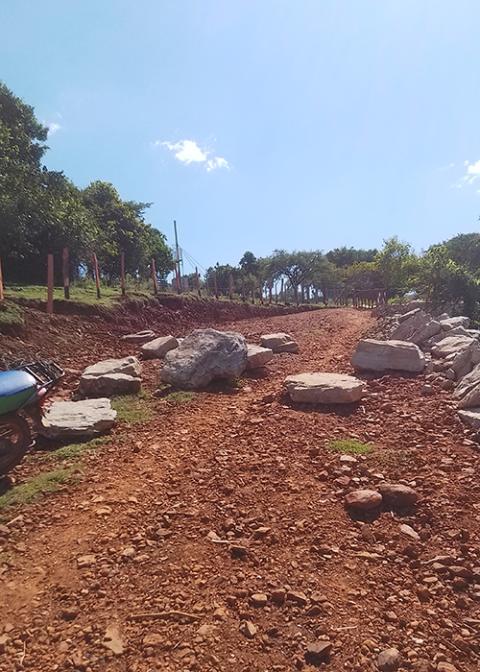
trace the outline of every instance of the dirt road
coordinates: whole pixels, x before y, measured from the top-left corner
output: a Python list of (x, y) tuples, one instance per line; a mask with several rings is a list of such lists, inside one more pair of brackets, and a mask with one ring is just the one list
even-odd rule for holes
[[(403, 659), (401, 670), (477, 671), (480, 653), (480, 511), (479, 456), (467, 433), (455, 420), (449, 395), (442, 391), (422, 397), (423, 380), (390, 376), (369, 381), (369, 396), (357, 409), (342, 412), (291, 406), (281, 393), (284, 375), (307, 370), (351, 371), (349, 359), (357, 339), (373, 324), (368, 314), (346, 310), (328, 310), (268, 319), (254, 319), (227, 325), (255, 340), (261, 332), (286, 330), (300, 342), (300, 355), (278, 355), (264, 377), (246, 378), (242, 389), (197, 394), (187, 403), (171, 404), (156, 400), (154, 418), (143, 424), (122, 424), (106, 446), (84, 458), (81, 481), (13, 513), (0, 529), (0, 670), (157, 672), (161, 671), (273, 671), (314, 669), (315, 653), (307, 654), (308, 645), (326, 640), (333, 646), (325, 670), (376, 670), (378, 652), (396, 646)], [(384, 479), (411, 484), (422, 497), (415, 512), (403, 518), (386, 511), (372, 521), (353, 521), (343, 508), (343, 495), (356, 486), (374, 486)], [(352, 437), (373, 445), (369, 454), (347, 458), (327, 448), (332, 439)], [(146, 385), (153, 391), (159, 363), (147, 362)]]

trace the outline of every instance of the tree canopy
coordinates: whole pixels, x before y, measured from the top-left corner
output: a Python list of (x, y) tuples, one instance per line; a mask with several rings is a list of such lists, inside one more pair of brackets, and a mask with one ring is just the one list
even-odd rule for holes
[(94, 182), (83, 190), (79, 189), (61, 172), (48, 170), (41, 162), (46, 151), (47, 129), (36, 119), (33, 108), (27, 105), (0, 82), (0, 257), (3, 261), (5, 277), (10, 281), (40, 283), (45, 281), (47, 253), (59, 255), (65, 245), (69, 248), (73, 274), (89, 266), (93, 250), (97, 255), (102, 273), (108, 280), (118, 275), (120, 252), (125, 251), (127, 272), (134, 276), (145, 274), (151, 259), (155, 257), (157, 270), (162, 277), (172, 269), (173, 259), (164, 235), (145, 221), (144, 214), (149, 204), (122, 200), (113, 185), (103, 182)]

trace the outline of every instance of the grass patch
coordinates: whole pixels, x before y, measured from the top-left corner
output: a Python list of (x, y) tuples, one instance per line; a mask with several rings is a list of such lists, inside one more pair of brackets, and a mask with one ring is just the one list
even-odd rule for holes
[(4, 494), (0, 496), (0, 510), (13, 506), (31, 503), (45, 494), (52, 493), (56, 491), (71, 479), (74, 469), (73, 465), (71, 468), (57, 470), (40, 474), (28, 481), (11, 489)]
[[(94, 282), (84, 282), (79, 284), (72, 284), (70, 288), (70, 301), (90, 305), (100, 305), (108, 307), (116, 305), (122, 298), (121, 287), (101, 286), (101, 299), (97, 299), (96, 292), (96, 288)], [(5, 288), (5, 297), (13, 299), (36, 300), (46, 301), (47, 295), (47, 290), (45, 286), (30, 285), (26, 286), (14, 285)], [(128, 287), (128, 298), (151, 298), (153, 295), (152, 291), (146, 286), (139, 285)], [(64, 294), (63, 287), (54, 287), (54, 300), (64, 300)]]
[(70, 444), (52, 451), (47, 452), (40, 457), (41, 461), (59, 461), (75, 459), (82, 455), (82, 454), (90, 452), (94, 450), (99, 446), (105, 443), (107, 437), (98, 437), (86, 442)]
[(0, 332), (2, 328), (10, 330), (16, 328), (20, 328), (24, 326), (24, 312), (22, 308), (16, 304), (10, 301), (5, 301), (0, 304)]
[(194, 392), (182, 391), (174, 391), (165, 396), (164, 399), (168, 402), (174, 404), (186, 404), (192, 402), (196, 396)]
[(368, 454), (372, 449), (374, 447), (370, 444), (359, 441), (355, 439), (341, 439), (330, 441), (327, 445), (327, 449), (345, 454), (360, 455)]
[(144, 392), (137, 395), (127, 395), (114, 397), (112, 400), (112, 408), (117, 411), (117, 420), (132, 424), (138, 424), (147, 422), (153, 417), (153, 412), (149, 402), (148, 396)]

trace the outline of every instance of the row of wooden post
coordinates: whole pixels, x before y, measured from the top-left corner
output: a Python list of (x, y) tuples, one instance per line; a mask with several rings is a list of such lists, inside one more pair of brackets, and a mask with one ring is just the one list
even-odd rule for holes
[[(47, 314), (53, 314), (54, 278), (54, 255), (49, 253), (47, 259)], [(65, 299), (70, 299), (69, 249), (65, 247), (62, 252), (62, 270), (64, 294)], [(97, 299), (101, 299), (101, 291), (99, 265), (96, 253), (92, 253), (92, 267), (96, 288), (96, 293)], [(120, 278), (121, 292), (122, 296), (126, 296), (125, 267), (125, 254), (121, 251), (120, 260)], [(155, 260), (152, 258), (151, 271), (154, 293), (158, 294), (158, 284), (157, 280)], [(3, 300), (3, 287), (0, 262), (0, 300)]]

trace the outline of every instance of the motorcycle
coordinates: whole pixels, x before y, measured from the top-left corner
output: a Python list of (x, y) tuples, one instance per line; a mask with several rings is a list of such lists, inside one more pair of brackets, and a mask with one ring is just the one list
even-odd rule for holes
[(27, 417), (31, 420), (34, 428), (39, 426), (42, 418), (42, 405), (47, 395), (63, 375), (64, 371), (53, 362), (40, 360), (32, 363), (22, 365), (14, 369), (0, 372), (0, 479), (20, 463), (26, 453), (33, 445), (33, 441), (30, 427)]

